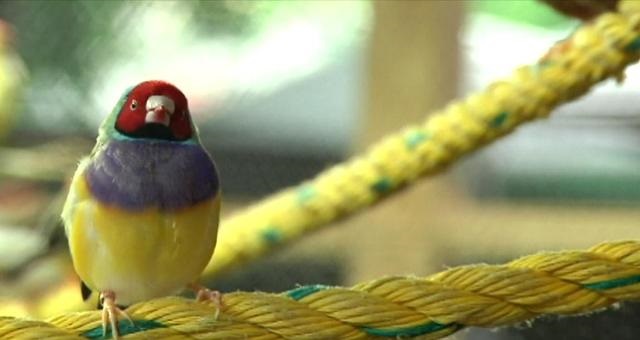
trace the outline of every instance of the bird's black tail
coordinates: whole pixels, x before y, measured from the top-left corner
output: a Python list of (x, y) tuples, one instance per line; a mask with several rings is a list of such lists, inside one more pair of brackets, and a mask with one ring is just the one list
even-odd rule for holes
[(80, 287), (82, 298), (82, 300), (86, 302), (88, 300), (92, 293), (91, 289), (82, 281), (80, 283)]

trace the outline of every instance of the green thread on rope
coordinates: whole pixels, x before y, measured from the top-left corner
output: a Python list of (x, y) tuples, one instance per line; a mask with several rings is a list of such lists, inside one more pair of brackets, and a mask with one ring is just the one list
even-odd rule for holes
[(297, 301), (303, 298), (319, 291), (331, 288), (330, 286), (316, 284), (314, 285), (307, 285), (296, 288), (286, 292), (286, 295), (293, 299)]
[(492, 128), (497, 128), (503, 125), (507, 119), (509, 114), (508, 113), (503, 111), (495, 117), (493, 119), (490, 124)]
[(628, 51), (633, 52), (638, 52), (640, 49), (640, 37), (637, 38), (632, 41), (632, 42), (627, 45), (625, 49)]
[(314, 187), (310, 185), (305, 185), (298, 190), (297, 195), (297, 199), (299, 204), (303, 204), (310, 200), (311, 199), (316, 195), (316, 191)]
[[(122, 336), (126, 335), (154, 329), (159, 328), (163, 328), (167, 327), (163, 324), (154, 320), (134, 320), (134, 322), (132, 323), (128, 321), (118, 323), (119, 334)], [(98, 326), (85, 332), (81, 335), (88, 339), (112, 339), (112, 331), (111, 327), (107, 327), (106, 332), (103, 337), (103, 331), (102, 326)]]
[(640, 274), (635, 276), (627, 277), (592, 283), (582, 285), (586, 288), (594, 290), (605, 290), (617, 288), (631, 285), (640, 283)]
[(262, 234), (263, 239), (270, 243), (277, 243), (281, 241), (282, 239), (282, 232), (274, 227), (270, 226), (270, 227), (263, 231)]
[(377, 192), (381, 194), (387, 193), (388, 192), (392, 189), (393, 185), (390, 179), (386, 177), (382, 177), (372, 185), (372, 189)]
[(371, 335), (385, 337), (401, 338), (404, 337), (414, 337), (424, 335), (449, 328), (452, 328), (453, 332), (463, 327), (462, 325), (453, 323), (451, 324), (442, 324), (435, 322), (428, 322), (428, 323), (421, 325), (410, 327), (382, 329), (367, 327), (360, 328), (365, 332)]
[(408, 148), (412, 150), (413, 149), (417, 146), (424, 141), (429, 138), (428, 134), (421, 131), (412, 131), (405, 137), (405, 142)]

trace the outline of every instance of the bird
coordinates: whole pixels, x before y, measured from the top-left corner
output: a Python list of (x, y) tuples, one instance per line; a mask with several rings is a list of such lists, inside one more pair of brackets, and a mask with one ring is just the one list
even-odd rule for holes
[(96, 143), (89, 156), (81, 160), (72, 178), (61, 215), (67, 237), (74, 269), (80, 278), (83, 298), (87, 299), (91, 292), (98, 292), (102, 311), (102, 330), (105, 335), (110, 325), (114, 337), (118, 337), (118, 318), (123, 317), (132, 322), (123, 307), (133, 303), (176, 293), (186, 287), (196, 291), (198, 300), (210, 300), (216, 305), (216, 316), (221, 306), (221, 294), (198, 284), (198, 279), (212, 256), (216, 244), (221, 198), (219, 175), (215, 163), (200, 141), (197, 129), (193, 122), (185, 95), (173, 84), (160, 80), (148, 80), (128, 89), (121, 97), (112, 111), (101, 124)]

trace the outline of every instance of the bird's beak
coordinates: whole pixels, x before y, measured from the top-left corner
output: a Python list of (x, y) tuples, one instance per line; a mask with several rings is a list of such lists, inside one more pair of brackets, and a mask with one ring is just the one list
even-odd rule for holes
[(175, 106), (174, 102), (169, 98), (165, 96), (150, 96), (146, 103), (146, 107), (147, 113), (145, 117), (145, 123), (148, 124), (152, 123), (166, 125), (164, 126), (169, 126), (170, 122), (170, 117), (174, 110)]
[(162, 106), (160, 106), (148, 111), (145, 117), (145, 123), (150, 124), (148, 123), (153, 123), (162, 124), (169, 127), (170, 121), (170, 115), (168, 111)]

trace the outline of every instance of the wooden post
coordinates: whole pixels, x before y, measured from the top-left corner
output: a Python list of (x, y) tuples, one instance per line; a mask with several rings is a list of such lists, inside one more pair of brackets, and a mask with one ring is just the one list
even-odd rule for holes
[[(422, 121), (430, 111), (441, 107), (456, 96), (459, 58), (458, 38), (463, 14), (463, 3), (458, 1), (374, 1), (375, 20), (369, 55), (367, 94), (358, 148), (361, 149), (385, 135), (411, 123)], [(424, 209), (434, 197), (433, 192), (442, 193), (442, 182), (430, 180), (424, 185), (418, 185), (351, 220), (353, 227), (343, 230), (351, 235), (342, 236), (348, 240), (359, 240), (350, 245), (349, 283), (386, 275), (416, 273), (425, 274), (430, 267), (431, 253), (437, 243), (429, 229), (434, 227), (428, 221), (429, 209)]]

